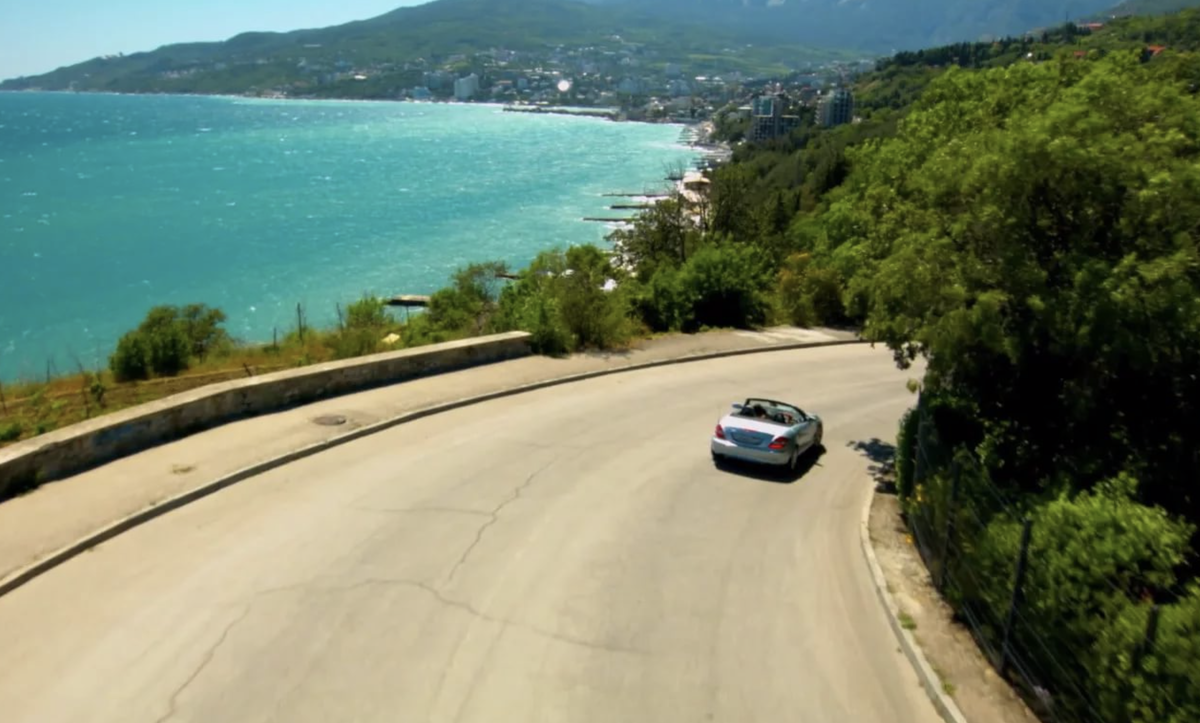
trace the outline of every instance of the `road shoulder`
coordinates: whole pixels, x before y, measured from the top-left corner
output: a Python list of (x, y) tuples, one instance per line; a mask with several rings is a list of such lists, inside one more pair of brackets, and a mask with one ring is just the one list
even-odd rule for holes
[(875, 559), (872, 572), (891, 623), (931, 698), (947, 723), (1038, 723), (1037, 719), (986, 659), (966, 627), (955, 621), (952, 610), (937, 591), (902, 518), (899, 501), (887, 477), (889, 472), (885, 466), (877, 477), (878, 484), (864, 513), (862, 543), (869, 560)]

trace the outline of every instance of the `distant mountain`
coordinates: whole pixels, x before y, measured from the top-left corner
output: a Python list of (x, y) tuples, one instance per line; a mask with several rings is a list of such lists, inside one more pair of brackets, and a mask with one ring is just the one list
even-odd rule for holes
[(685, 18), (750, 34), (764, 42), (785, 38), (801, 44), (817, 44), (881, 54), (1012, 35), (1019, 35), (1033, 29), (1057, 25), (1110, 8), (1114, 0), (579, 0), (595, 6), (636, 6), (668, 18)]
[[(0, 82), (0, 90), (39, 89), (103, 90), (128, 92), (289, 93), (347, 97), (392, 97), (401, 88), (420, 85), (423, 71), (458, 55), (500, 49), (553, 56), (559, 47), (611, 54), (637, 46), (640, 53), (631, 75), (675, 62), (691, 74), (717, 74), (735, 71), (762, 76), (782, 73), (814, 61), (888, 55), (894, 52), (1015, 35), (1077, 19), (1200, 3), (1196, 0), (1126, 0), (1114, 11), (1111, 0), (437, 0), (424, 5), (402, 8), (371, 19), (325, 28), (281, 33), (247, 32), (223, 42), (168, 45), (153, 51), (98, 58), (41, 75)], [(347, 69), (367, 69), (365, 80), (335, 79)]]
[(437, 0), (424, 5), (402, 8), (374, 18), (322, 29), (300, 30), (286, 33), (246, 32), (223, 42), (168, 45), (153, 51), (99, 58), (37, 76), (8, 80), (0, 85), (5, 90), (36, 88), (144, 92), (241, 92), (247, 89), (309, 83), (313, 67), (336, 69), (372, 67), (392, 76), (389, 83), (420, 83), (420, 65), (441, 62), (456, 55), (496, 49), (548, 53), (561, 46), (572, 48), (591, 46), (610, 51), (642, 45), (653, 51), (646, 63), (678, 62), (697, 72), (777, 72), (804, 62), (838, 57), (838, 52), (804, 46), (795, 39), (780, 36), (747, 49), (743, 32), (647, 12), (634, 5), (592, 5), (569, 0)]
[(1117, 5), (1094, 15), (1098, 18), (1137, 15), (1143, 16), (1152, 15), (1161, 15), (1175, 12), (1192, 7), (1200, 7), (1200, 0), (1125, 0)]

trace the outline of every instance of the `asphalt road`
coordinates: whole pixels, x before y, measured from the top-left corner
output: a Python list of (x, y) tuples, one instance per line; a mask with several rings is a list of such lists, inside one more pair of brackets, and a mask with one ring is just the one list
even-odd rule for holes
[[(252, 479), (120, 536), (0, 599), (0, 718), (7, 723), (405, 721), (497, 721), (923, 723), (938, 720), (886, 623), (860, 552), (857, 525), (870, 486), (869, 459), (855, 444), (893, 437), (901, 410), (914, 402), (887, 351), (851, 346), (746, 356), (623, 374), (489, 402), (398, 427)], [(783, 398), (826, 418), (825, 451), (798, 479), (779, 480), (740, 469), (717, 470), (708, 457), (708, 435), (728, 404), (751, 394)]]

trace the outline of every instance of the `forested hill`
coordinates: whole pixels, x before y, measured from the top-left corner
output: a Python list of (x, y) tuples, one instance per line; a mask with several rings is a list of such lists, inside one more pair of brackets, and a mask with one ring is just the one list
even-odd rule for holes
[(1171, 13), (1190, 8), (1200, 6), (1200, 0), (1125, 0), (1115, 6), (1095, 15), (1095, 19), (1100, 20), (1131, 15), (1154, 15)]
[(913, 49), (957, 41), (970, 41), (1021, 33), (1105, 10), (1114, 0), (888, 0), (880, 2), (875, 0), (586, 0), (606, 6), (633, 6), (671, 18), (687, 17), (709, 25), (742, 31), (761, 40), (787, 38), (796, 42), (848, 48), (877, 55), (903, 49)]
[[(798, 63), (844, 57), (835, 47), (807, 48), (793, 39), (775, 39), (746, 46), (750, 38), (736, 30), (698, 23), (688, 18), (664, 18), (632, 6), (596, 7), (569, 0), (437, 0), (423, 5), (402, 8), (374, 18), (326, 28), (280, 33), (246, 32), (223, 42), (171, 44), (151, 51), (98, 58), (36, 76), (6, 80), (0, 89), (91, 90), (95, 91), (236, 93), (280, 89), (308, 92), (330, 74), (349, 71), (372, 78), (369, 83), (400, 87), (420, 85), (423, 71), (443, 67), (462, 56), (462, 71), (483, 70), (471, 63), (493, 62), (496, 50), (509, 67), (536, 67), (555, 58), (617, 62), (632, 52), (639, 67), (655, 67), (670, 62), (680, 63), (696, 74), (738, 71), (753, 74), (782, 72)], [(514, 51), (525, 54), (522, 60), (509, 58)]]

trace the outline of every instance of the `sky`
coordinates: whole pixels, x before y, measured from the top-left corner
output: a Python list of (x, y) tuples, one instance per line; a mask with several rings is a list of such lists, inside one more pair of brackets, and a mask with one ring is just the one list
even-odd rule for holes
[(377, 16), (401, 6), (420, 5), (428, 0), (0, 0), (0, 79), (39, 74), (102, 55), (146, 51), (171, 43), (224, 40), (244, 31), (280, 31), (322, 27)]

